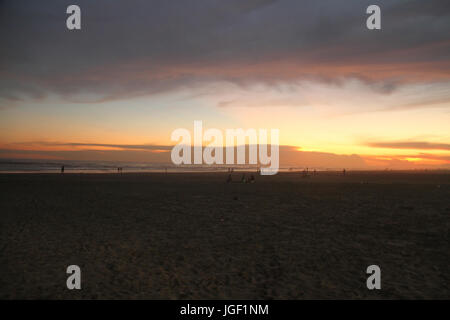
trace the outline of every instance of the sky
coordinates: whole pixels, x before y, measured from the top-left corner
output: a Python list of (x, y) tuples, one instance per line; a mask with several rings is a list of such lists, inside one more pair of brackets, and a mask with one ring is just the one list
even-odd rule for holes
[[(79, 160), (168, 161), (172, 145), (171, 132), (178, 128), (193, 130), (194, 120), (202, 120), (204, 128), (253, 128), (280, 129), (280, 161), (282, 165), (316, 167), (381, 168), (450, 168), (450, 2), (446, 0), (391, 0), (387, 1), (343, 0), (302, 1), (298, 0), (192, 0), (186, 1), (112, 0), (60, 1), (2, 0), (0, 7), (0, 158), (74, 159)], [(66, 9), (71, 3), (81, 7), (81, 30), (68, 30)], [(368, 30), (366, 9), (371, 3), (381, 7), (381, 30)]]

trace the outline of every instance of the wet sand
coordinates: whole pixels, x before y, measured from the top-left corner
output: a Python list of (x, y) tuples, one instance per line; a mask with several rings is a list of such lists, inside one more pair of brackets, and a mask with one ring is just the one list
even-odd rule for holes
[[(320, 173), (305, 179), (298, 173), (281, 173), (275, 176), (257, 176), (254, 184), (226, 183), (227, 173), (179, 174), (0, 174), (0, 298), (5, 299), (233, 299), (281, 299), (330, 298), (355, 299), (425, 298), (450, 299), (450, 173), (349, 172), (345, 177), (338, 173)], [(82, 272), (82, 290), (66, 289), (66, 267), (72, 264), (80, 265)], [(370, 291), (366, 287), (366, 267), (372, 264), (380, 265), (382, 289)], [(235, 172), (233, 178), (238, 181), (241, 175)]]

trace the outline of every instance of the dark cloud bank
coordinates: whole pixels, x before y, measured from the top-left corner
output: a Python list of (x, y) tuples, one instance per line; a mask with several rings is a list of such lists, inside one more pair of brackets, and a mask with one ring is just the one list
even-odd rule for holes
[(427, 150), (443, 150), (450, 151), (450, 144), (438, 143), (433, 143), (422, 141), (396, 141), (394, 142), (371, 142), (366, 145), (376, 148), (381, 148), (404, 149)]
[[(312, 79), (339, 83), (342, 79), (354, 77), (365, 81), (375, 89), (388, 93), (401, 84), (412, 82), (450, 81), (450, 2), (446, 0), (377, 1), (355, 0), (338, 1), (334, 0), (315, 1), (283, 0), (224, 0), (160, 1), (136, 0), (132, 1), (88, 0), (84, 1), (10, 0), (0, 2), (0, 104), (4, 105), (22, 99), (37, 99), (56, 94), (68, 99), (74, 99), (81, 95), (88, 101), (101, 101), (150, 94), (185, 87), (193, 87), (216, 80), (232, 81), (241, 85), (262, 82), (273, 85), (285, 81)], [(370, 31), (365, 28), (366, 6), (375, 3), (382, 7), (382, 31)], [(69, 4), (78, 4), (82, 10), (82, 31), (70, 31), (65, 28), (66, 9)]]

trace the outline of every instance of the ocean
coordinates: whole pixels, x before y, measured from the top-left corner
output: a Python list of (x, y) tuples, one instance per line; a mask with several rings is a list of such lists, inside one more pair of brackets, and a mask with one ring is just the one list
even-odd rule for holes
[[(63, 165), (65, 173), (117, 173), (119, 167), (122, 168), (122, 173), (143, 172), (227, 172), (230, 166), (193, 165), (184, 165), (176, 166), (170, 163), (127, 162), (115, 161), (86, 161), (64, 160), (18, 159), (0, 159), (0, 173), (60, 173)], [(257, 166), (245, 165), (235, 165), (231, 167), (236, 171), (257, 170)]]

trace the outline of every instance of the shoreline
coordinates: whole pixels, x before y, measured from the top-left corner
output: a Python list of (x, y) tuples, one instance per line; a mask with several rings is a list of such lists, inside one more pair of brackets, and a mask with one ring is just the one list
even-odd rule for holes
[[(64, 174), (78, 174), (82, 173), (87, 174), (109, 174), (113, 175), (128, 174), (152, 174), (156, 173), (167, 174), (202, 174), (231, 173), (224, 169), (210, 170), (191, 170), (168, 168), (166, 173), (164, 169), (156, 170), (128, 170), (118, 173), (117, 169), (103, 170), (80, 170), (78, 171), (65, 168)], [(419, 169), (411, 170), (407, 169), (397, 170), (392, 169), (386, 170), (370, 170), (346, 169), (346, 174), (348, 175), (353, 173), (360, 174), (441, 174), (450, 174), (450, 169)], [(61, 172), (57, 170), (33, 170), (27, 171), (23, 170), (11, 171), (4, 171), (0, 170), (0, 175), (13, 174), (61, 174)], [(342, 170), (334, 169), (326, 170), (328, 169), (316, 169), (316, 173), (342, 175)], [(303, 169), (295, 169), (293, 170), (281, 169), (278, 173), (272, 176), (275, 176), (281, 174), (303, 174)], [(258, 170), (246, 169), (242, 169), (234, 169), (233, 173), (258, 173)], [(307, 173), (312, 176), (314, 171), (309, 170)]]

